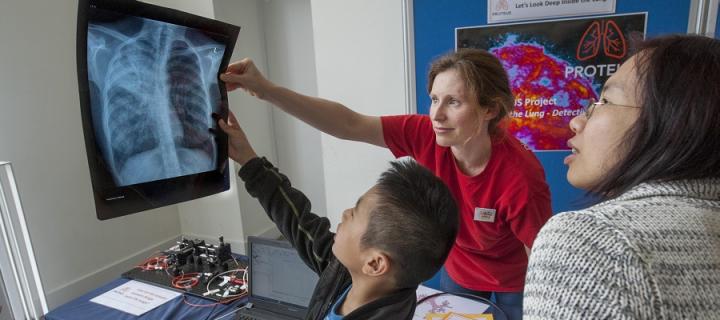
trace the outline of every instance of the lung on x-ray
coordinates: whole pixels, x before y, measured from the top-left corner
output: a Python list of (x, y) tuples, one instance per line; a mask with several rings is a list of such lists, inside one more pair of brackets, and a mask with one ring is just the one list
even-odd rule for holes
[(219, 93), (217, 73), (226, 46), (195, 29), (148, 19), (128, 16), (120, 20), (109, 22), (90, 20), (88, 28), (88, 72), (94, 128), (97, 142), (117, 184), (123, 186), (215, 170), (217, 144), (208, 129), (213, 126), (212, 113), (219, 112)]
[(169, 9), (129, 0), (85, 0), (80, 3), (78, 19), (78, 69), (84, 130), (98, 218), (105, 219), (192, 199), (227, 190), (229, 186), (227, 167), (227, 138), (217, 126), (212, 114), (227, 118), (227, 94), (217, 75), (227, 66), (239, 29), (235, 26)]

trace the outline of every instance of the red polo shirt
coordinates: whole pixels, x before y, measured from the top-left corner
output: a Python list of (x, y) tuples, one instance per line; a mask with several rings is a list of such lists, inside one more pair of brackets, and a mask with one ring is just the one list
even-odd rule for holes
[(436, 144), (431, 121), (427, 115), (382, 116), (382, 124), (385, 143), (396, 157), (410, 156), (432, 171), (446, 183), (458, 202), (460, 213), (460, 228), (454, 245), (445, 264), (446, 269), (453, 280), (465, 288), (483, 291), (518, 292), (523, 290), (528, 259), (523, 246), (531, 247), (538, 232), (552, 214), (550, 195), (542, 166), (532, 152), (524, 148), (521, 143), (509, 134), (501, 133), (492, 138), (492, 155), (484, 171), (475, 176), (468, 176), (461, 172), (450, 149)]

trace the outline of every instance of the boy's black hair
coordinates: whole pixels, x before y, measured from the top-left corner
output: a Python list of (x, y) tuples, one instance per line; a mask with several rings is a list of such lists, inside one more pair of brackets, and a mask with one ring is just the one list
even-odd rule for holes
[(456, 201), (445, 184), (431, 172), (414, 161), (391, 161), (392, 168), (382, 173), (375, 187), (378, 196), (377, 204), (371, 213), (367, 229), (362, 238), (361, 245), (365, 247), (371, 247), (386, 251), (396, 267), (394, 271), (396, 283), (399, 288), (413, 287), (433, 276), (443, 264), (454, 242), (458, 228), (458, 211)]

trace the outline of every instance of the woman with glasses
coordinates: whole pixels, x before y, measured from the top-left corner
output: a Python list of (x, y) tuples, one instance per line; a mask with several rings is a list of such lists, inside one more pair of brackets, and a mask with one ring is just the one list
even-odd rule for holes
[(567, 178), (571, 184), (601, 198), (602, 202), (583, 210), (558, 214), (543, 227), (535, 242), (526, 278), (524, 313), (525, 319), (720, 319), (720, 40), (697, 36), (668, 36), (647, 41), (606, 83), (599, 100), (588, 105), (586, 113), (573, 119), (569, 125), (576, 135), (568, 141), (573, 153), (564, 160), (568, 169)]
[(549, 189), (545, 181), (543, 168), (533, 154), (511, 135), (506, 133), (501, 124), (513, 107), (514, 100), (506, 73), (498, 59), (487, 51), (472, 49), (463, 49), (438, 58), (431, 64), (428, 76), (428, 93), (431, 99), (430, 115), (371, 116), (360, 114), (336, 102), (302, 95), (287, 89), (276, 86), (262, 76), (249, 59), (232, 64), (221, 78), (232, 89), (240, 87), (265, 100), (322, 131), (338, 138), (364, 142), (387, 148), (397, 157), (410, 156), (432, 171), (446, 183), (458, 202), (461, 220), (457, 238), (441, 272), (441, 287), (445, 292), (472, 294), (488, 298), (494, 292), (498, 305), (510, 319), (522, 318), (522, 295), (529, 252), (537, 233), (552, 214)]

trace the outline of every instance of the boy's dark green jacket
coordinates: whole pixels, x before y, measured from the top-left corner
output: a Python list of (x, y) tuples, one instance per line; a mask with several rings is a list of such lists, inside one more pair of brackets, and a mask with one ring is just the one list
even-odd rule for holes
[[(334, 233), (329, 231), (330, 223), (328, 219), (316, 215), (311, 212), (311, 203), (301, 191), (294, 189), (286, 176), (282, 174), (265, 158), (254, 158), (246, 163), (239, 171), (239, 176), (245, 183), (246, 188), (250, 195), (257, 198), (270, 218), (297, 250), (302, 260), (319, 275), (319, 280), (311, 299), (306, 319), (323, 320), (336, 300), (352, 282), (348, 270), (336, 259), (331, 249), (334, 242)], [(395, 320), (412, 319), (416, 304), (416, 287), (397, 290), (394, 294), (377, 299), (355, 310), (342, 319), (347, 320), (363, 319), (361, 320), (390, 319)]]

